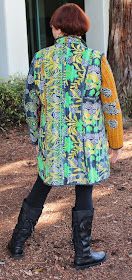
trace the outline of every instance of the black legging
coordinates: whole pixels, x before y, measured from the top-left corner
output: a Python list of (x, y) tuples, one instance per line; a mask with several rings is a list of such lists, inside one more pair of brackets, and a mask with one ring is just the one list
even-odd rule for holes
[[(26, 199), (27, 203), (32, 207), (39, 208), (43, 208), (43, 206), (47, 197), (47, 196), (50, 191), (52, 187), (53, 186), (46, 185), (40, 177), (38, 176), (36, 181), (31, 191)], [(93, 209), (93, 205), (92, 194), (93, 186), (91, 185), (85, 186), (87, 185), (76, 185), (75, 188), (76, 199), (75, 200), (75, 209), (78, 210), (91, 210)]]

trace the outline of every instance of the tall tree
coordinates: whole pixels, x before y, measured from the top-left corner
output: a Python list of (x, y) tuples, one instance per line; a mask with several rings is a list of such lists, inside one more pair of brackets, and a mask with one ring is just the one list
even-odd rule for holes
[(115, 77), (117, 87), (118, 91), (119, 97), (124, 114), (129, 115), (127, 116), (132, 117), (132, 0), (110, 0), (110, 24), (108, 54), (108, 58)]

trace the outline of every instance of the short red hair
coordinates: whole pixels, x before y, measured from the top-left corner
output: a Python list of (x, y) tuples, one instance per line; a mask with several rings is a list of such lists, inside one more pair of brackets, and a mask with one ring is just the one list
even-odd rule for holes
[(81, 36), (85, 34), (88, 31), (90, 26), (90, 22), (89, 18), (85, 13), (77, 4), (72, 3), (68, 3), (61, 6), (57, 9), (56, 9), (51, 18), (50, 22), (50, 26), (54, 26), (57, 29), (61, 29), (62, 32), (67, 35), (76, 35)]

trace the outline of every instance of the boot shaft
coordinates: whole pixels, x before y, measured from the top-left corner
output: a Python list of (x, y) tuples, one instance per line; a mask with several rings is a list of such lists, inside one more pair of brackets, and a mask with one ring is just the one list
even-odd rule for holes
[(79, 255), (84, 256), (88, 254), (90, 250), (91, 236), (92, 227), (93, 215), (94, 209), (93, 211), (87, 210), (79, 211), (75, 211), (73, 207), (72, 214), (72, 219), (73, 235), (74, 247), (76, 255)]
[(24, 243), (27, 239), (31, 235), (34, 230), (34, 228), (42, 212), (42, 209), (40, 208), (35, 208), (31, 207), (26, 203), (26, 199), (24, 199), (20, 212), (18, 217), (18, 221), (13, 231), (12, 240), (11, 238), (12, 243), (24, 244)]
[(75, 253), (74, 262), (76, 269), (82, 269), (90, 267), (101, 263), (106, 260), (106, 255), (104, 251), (99, 252), (95, 252), (91, 250), (90, 246), (92, 226), (93, 215), (94, 209), (91, 211), (84, 210), (82, 211), (76, 211), (73, 207), (72, 216), (73, 236)]
[(41, 214), (43, 209), (41, 208), (37, 208), (31, 207), (31, 206), (27, 204), (26, 199), (24, 199), (20, 212), (18, 219), (18, 223), (20, 223), (22, 220), (23, 222), (30, 221), (32, 223), (33, 227), (35, 226)]
[(42, 208), (35, 208), (31, 207), (27, 204), (26, 199), (23, 202), (18, 218), (18, 221), (13, 232), (12, 237), (9, 243), (8, 244), (8, 248), (10, 252), (12, 257), (17, 259), (22, 257), (23, 255), (23, 248), (26, 240), (30, 237), (39, 218), (42, 212)]

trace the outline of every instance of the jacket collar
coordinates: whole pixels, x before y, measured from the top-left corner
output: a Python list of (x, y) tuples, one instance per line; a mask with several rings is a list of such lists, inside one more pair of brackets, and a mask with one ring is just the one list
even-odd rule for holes
[(86, 42), (81, 38), (83, 37), (78, 36), (74, 35), (76, 36), (72, 35), (67, 35), (69, 36), (64, 35), (64, 36), (59, 37), (56, 39), (55, 40), (55, 45), (56, 43), (59, 44), (66, 44), (69, 43), (67, 44), (73, 43), (80, 44), (83, 43), (87, 48)]

